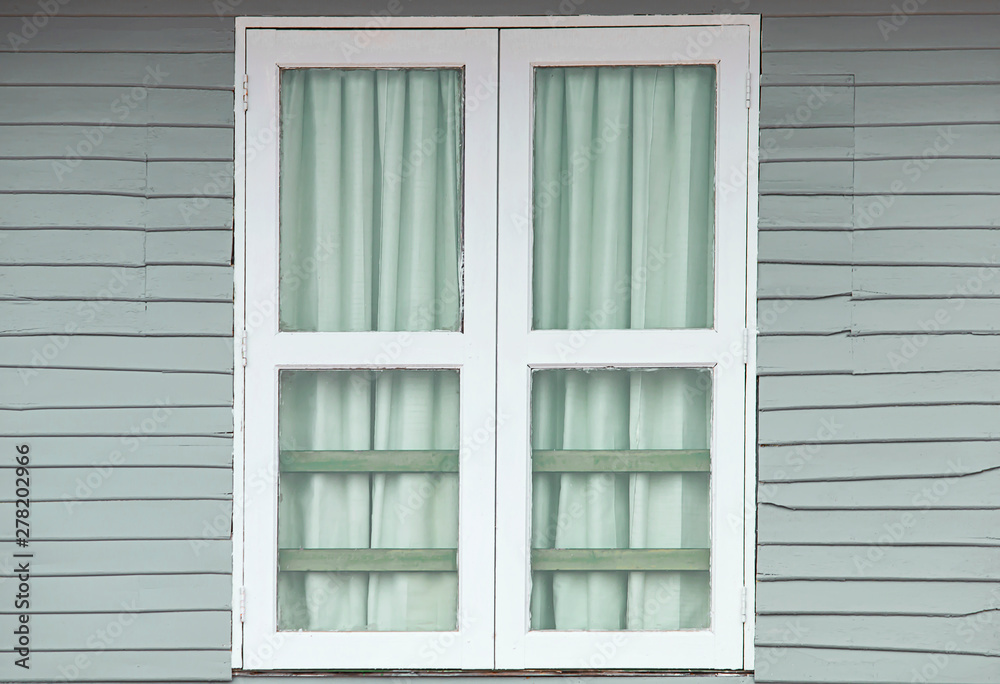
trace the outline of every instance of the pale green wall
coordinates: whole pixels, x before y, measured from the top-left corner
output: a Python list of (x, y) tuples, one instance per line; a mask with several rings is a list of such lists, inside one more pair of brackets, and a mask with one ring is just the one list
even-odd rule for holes
[[(1000, 352), (1000, 230), (1000, 8), (994, 0), (840, 0), (662, 0), (518, 0), (510, 3), (418, 0), (401, 4), (409, 14), (754, 12), (764, 14), (761, 105), (760, 290), (760, 481), (756, 682), (1000, 682), (1000, 493)], [(368, 14), (389, 6), (375, 1), (275, 3), (262, 0), (4, 0), (0, 5), (0, 366), (0, 434), (21, 436), (34, 450), (35, 652), (28, 677), (0, 656), (0, 680), (169, 681), (228, 679), (231, 581), (232, 184), (233, 18), (236, 14)], [(10, 519), (13, 470), (0, 463), (0, 519)], [(41, 12), (46, 24), (13, 52), (10, 35), (28, 37), (23, 17)], [(0, 554), (0, 606), (11, 593), (10, 567)], [(0, 619), (0, 650), (9, 648), (11, 615)], [(69, 169), (66, 146), (82, 151), (83, 160)], [(95, 134), (104, 117), (118, 124)]]

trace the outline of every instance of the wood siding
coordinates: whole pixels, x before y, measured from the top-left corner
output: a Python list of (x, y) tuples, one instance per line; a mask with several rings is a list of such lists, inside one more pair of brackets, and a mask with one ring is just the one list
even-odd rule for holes
[[(760, 423), (756, 682), (1000, 682), (1000, 428), (1000, 359), (995, 338), (1000, 328), (1000, 10), (995, 1), (796, 0), (487, 2), (399, 3), (409, 14), (754, 12), (764, 14), (760, 138), (759, 393)], [(228, 679), (231, 606), (233, 16), (240, 14), (323, 14), (333, 9), (319, 0), (283, 5), (262, 0), (8, 0), (0, 6), (0, 425), (7, 454), (24, 441), (33, 448), (34, 657), (27, 673), (0, 657), (0, 680), (171, 681)], [(14, 480), (10, 457), (0, 464), (0, 515), (9, 517)], [(386, 9), (387, 3), (351, 0), (337, 4), (336, 13), (366, 15)], [(12, 567), (0, 558), (0, 594), (12, 587)], [(0, 625), (11, 625), (11, 608), (0, 608)]]

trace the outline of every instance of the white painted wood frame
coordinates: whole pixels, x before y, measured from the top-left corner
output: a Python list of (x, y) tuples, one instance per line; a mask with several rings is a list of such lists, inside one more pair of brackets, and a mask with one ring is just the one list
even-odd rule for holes
[[(755, 572), (756, 408), (756, 318), (757, 119), (759, 86), (760, 17), (748, 15), (620, 16), (544, 16), (544, 17), (238, 17), (236, 20), (236, 199), (235, 230), (236, 326), (234, 375), (235, 450), (234, 450), (234, 595), (233, 668), (254, 669), (426, 669), (489, 668), (492, 662), (492, 622), (466, 626), (465, 632), (363, 634), (363, 633), (278, 633), (274, 631), (275, 530), (273, 528), (276, 507), (276, 367), (466, 367), (450, 355), (475, 350), (461, 349), (460, 333), (360, 333), (352, 342), (332, 345), (297, 341), (303, 335), (278, 332), (273, 310), (277, 301), (277, 66), (377, 66), (373, 53), (386, 57), (383, 47), (393, 42), (392, 35), (410, 33), (409, 29), (483, 29), (580, 27), (700, 27), (719, 37), (719, 28), (740, 31), (733, 56), (747, 65), (746, 116), (739, 123), (747, 133), (740, 160), (733, 156), (732, 178), (720, 164), (718, 184), (729, 183), (744, 204), (742, 282), (716, 282), (716, 293), (729, 284), (743, 293), (742, 323), (749, 332), (746, 348), (741, 340), (734, 340), (728, 318), (724, 327), (705, 335), (704, 331), (678, 331), (671, 334), (670, 355), (664, 355), (658, 331), (633, 331), (627, 359), (603, 360), (619, 353), (613, 335), (602, 331), (587, 339), (586, 352), (573, 360), (582, 366), (714, 366), (732, 370), (724, 386), (734, 386), (737, 370), (743, 370), (743, 406), (726, 422), (731, 432), (738, 433), (725, 441), (735, 449), (742, 442), (741, 509), (733, 512), (742, 521), (742, 558), (735, 558), (736, 552), (726, 553), (742, 567), (742, 576), (734, 578), (733, 591), (725, 591), (724, 604), (713, 606), (728, 618), (733, 613), (733, 591), (743, 590), (748, 618), (742, 627), (742, 663), (730, 646), (719, 647), (718, 659), (711, 658), (712, 646), (697, 645), (704, 657), (690, 658), (684, 633), (602, 633), (606, 639), (589, 642), (598, 647), (617, 644), (616, 635), (638, 637), (641, 648), (656, 651), (668, 648), (678, 657), (661, 658), (654, 664), (622, 655), (609, 659), (602, 667), (607, 668), (666, 668), (753, 669), (754, 573)], [(527, 638), (526, 621), (518, 622), (513, 632), (511, 610), (521, 610), (497, 587), (496, 604), (505, 615), (497, 615), (497, 668), (530, 668), (529, 656), (537, 648)], [(523, 497), (514, 506), (524, 506), (522, 531), (505, 524), (498, 543), (511, 544), (517, 535), (527, 535), (527, 487), (529, 466), (526, 434), (513, 433), (505, 417), (500, 443), (521, 442), (523, 470), (515, 468), (514, 478), (524, 482), (478, 483), (484, 488), (474, 501), (481, 507), (493, 506), (494, 484), (506, 492), (513, 488)], [(492, 199), (483, 196), (476, 205), (484, 210), (465, 217), (466, 273), (470, 265), (470, 232), (477, 224), (495, 238), (495, 215), (489, 202), (496, 202), (495, 164), (466, 168), (466, 206), (469, 206), (470, 172), (481, 174), (484, 187), (491, 185)], [(397, 65), (456, 65), (457, 54), (448, 41), (434, 39), (430, 48), (419, 42), (399, 45)], [(504, 197), (508, 210), (501, 210), (501, 219), (509, 214), (510, 204), (530, 206), (530, 164), (519, 171), (521, 197)], [(521, 131), (522, 145), (516, 149), (505, 139), (505, 167), (530, 157), (529, 127)], [(544, 357), (560, 332), (531, 332), (530, 351)], [(377, 365), (370, 353), (393, 341), (405, 349), (389, 365)], [(693, 63), (711, 61), (710, 51), (694, 56), (685, 51), (697, 45), (699, 35), (717, 49), (723, 47), (708, 34), (688, 33), (696, 42), (681, 47), (681, 56), (694, 57)], [(511, 396), (523, 388), (523, 411), (527, 411), (526, 371), (513, 373), (513, 384), (500, 389)], [(655, 48), (661, 51), (653, 63), (675, 63), (678, 44), (671, 39)], [(527, 536), (512, 566), (525, 593)], [(496, 160), (496, 118), (492, 135), (485, 131), (475, 139), (486, 160), (491, 146)], [(530, 254), (522, 243), (505, 244), (511, 260), (525, 259)], [(362, 50), (356, 61), (341, 59), (344, 50), (373, 43), (378, 50)], [(501, 329), (516, 336), (527, 336), (528, 298), (522, 298), (525, 326)], [(508, 300), (506, 274), (483, 316), (494, 317), (497, 291)], [(249, 75), (250, 109), (245, 115), (240, 96), (244, 75)], [(277, 36), (296, 33), (299, 45), (311, 44), (308, 54), (295, 54), (296, 46)], [(245, 630), (238, 613), (244, 584), (248, 586)], [(468, 464), (463, 458), (462, 507), (468, 502)], [(470, 282), (465, 283), (466, 336), (470, 333)], [(483, 264), (484, 282), (496, 274), (495, 252), (491, 262)], [(244, 370), (241, 337), (247, 331), (248, 351), (251, 360)], [(486, 375), (484, 359), (462, 357)], [(598, 52), (588, 51), (588, 64), (606, 49), (624, 45), (601, 45)], [(466, 160), (472, 140), (469, 116), (466, 120)], [(583, 643), (557, 647), (563, 654), (587, 646)], [(524, 278), (516, 286), (529, 287), (528, 262), (524, 262)], [(462, 434), (466, 435), (468, 407), (462, 406)], [(578, 666), (560, 660), (553, 667), (571, 669)], [(468, 372), (463, 373), (461, 388), (465, 402)], [(532, 357), (532, 364), (543, 368), (546, 358)], [(498, 555), (498, 567), (509, 569), (511, 564)], [(720, 445), (713, 441), (715, 463), (718, 464)], [(479, 539), (492, 543), (492, 528)], [(481, 570), (491, 583), (493, 567)], [(493, 586), (486, 589), (492, 610)], [(518, 362), (527, 364), (527, 346)], [(530, 91), (505, 96), (530, 97)], [(257, 430), (264, 422), (265, 442)], [(257, 271), (263, 267), (266, 278), (261, 281)], [(719, 524), (718, 510), (713, 510), (715, 526)], [(724, 116), (720, 91), (720, 125)], [(495, 30), (491, 48), (497, 54)], [(467, 70), (466, 90), (473, 81)], [(734, 224), (727, 228), (727, 235), (737, 230)], [(718, 406), (712, 424), (718, 426)], [(495, 114), (495, 107), (478, 108)], [(460, 567), (467, 569), (460, 550)], [(626, 54), (626, 63), (639, 63)], [(398, 643), (383, 638), (403, 637)], [(271, 530), (261, 537), (261, 526)], [(316, 31), (315, 29), (342, 29), (341, 31)], [(734, 470), (739, 456), (732, 456)], [(419, 655), (439, 653), (438, 658)], [(239, 496), (246, 489), (247, 499)]]
[[(743, 353), (746, 322), (748, 207), (746, 186), (721, 192), (718, 181), (746, 174), (750, 110), (746, 100), (750, 45), (748, 26), (706, 27), (648, 27), (556, 29), (513, 29), (501, 31), (500, 111), (499, 270), (504, 279), (498, 290), (498, 309), (502, 323), (498, 330), (498, 412), (508, 418), (497, 444), (497, 597), (497, 667), (515, 669), (742, 669), (744, 661), (743, 591), (745, 586), (744, 539), (747, 374)], [(715, 290), (715, 324), (712, 330), (589, 330), (583, 331), (531, 330), (532, 232), (523, 218), (532, 205), (532, 163), (533, 75), (535, 66), (624, 65), (660, 65), (665, 64), (713, 64), (717, 70)], [(531, 494), (530, 375), (534, 368), (669, 367), (704, 367), (713, 373), (711, 448), (711, 628), (703, 630), (659, 631), (529, 631)]]
[[(250, 93), (246, 122), (247, 139), (260, 138), (263, 147), (247, 154), (246, 194), (250, 203), (246, 212), (246, 340), (244, 448), (246, 489), (244, 512), (246, 606), (243, 663), (245, 669), (313, 670), (318, 669), (468, 668), (487, 669), (493, 667), (494, 473), (495, 374), (496, 164), (497, 145), (496, 92), (481, 90), (481, 84), (496, 83), (497, 30), (481, 29), (450, 31), (392, 31), (361, 43), (362, 34), (346, 31), (302, 31), (262, 29), (247, 31), (247, 71)], [(464, 323), (462, 332), (278, 332), (278, 163), (279, 69), (303, 67), (460, 67), (464, 69), (464, 154), (463, 185)], [(459, 557), (459, 614), (456, 632), (280, 632), (276, 630), (278, 403), (278, 371), (282, 369), (459, 369), (460, 375)], [(489, 439), (476, 439), (486, 429)]]

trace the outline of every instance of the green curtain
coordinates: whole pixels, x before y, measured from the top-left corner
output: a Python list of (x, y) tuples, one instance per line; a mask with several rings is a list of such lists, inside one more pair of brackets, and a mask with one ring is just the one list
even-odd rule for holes
[(280, 264), (280, 326), (286, 331), (384, 331), (459, 330), (460, 311), (461, 225), (461, 72), (456, 69), (288, 69), (281, 74)]
[[(538, 68), (535, 73), (533, 328), (537, 329), (711, 328), (713, 295), (715, 75), (713, 66)], [(537, 449), (709, 449), (711, 405), (710, 371), (696, 369), (537, 371), (532, 376), (532, 446)], [(532, 544), (534, 548), (709, 548), (709, 477), (707, 473), (609, 474), (536, 474), (533, 479)], [(709, 572), (561, 572), (533, 572), (531, 619), (532, 629), (688, 629), (709, 627)]]
[[(354, 331), (455, 330), (459, 328), (461, 248), (461, 71), (453, 69), (294, 69), (281, 72), (280, 328), (289, 331)], [(282, 371), (280, 382), (279, 443), (282, 450), (410, 450), (459, 448), (457, 371), (415, 371), (346, 372), (342, 371)], [(456, 474), (375, 474), (281, 473), (279, 479), (279, 547), (283, 549), (348, 548), (457, 548), (458, 479)], [(278, 572), (278, 624), (282, 630), (453, 630), (457, 620), (457, 575), (452, 572), (340, 572)]]

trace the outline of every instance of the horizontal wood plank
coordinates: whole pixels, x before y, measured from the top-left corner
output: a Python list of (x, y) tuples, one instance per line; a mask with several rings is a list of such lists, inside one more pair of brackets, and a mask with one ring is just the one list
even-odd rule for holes
[(830, 297), (840, 295), (851, 295), (853, 279), (852, 267), (846, 264), (830, 265), (763, 263), (758, 266), (758, 277), (757, 296), (764, 298)]
[(0, 409), (0, 433), (24, 437), (35, 436), (64, 436), (87, 435), (142, 436), (151, 434), (168, 435), (210, 435), (227, 436), (233, 433), (233, 415), (231, 407), (172, 407), (167, 404), (153, 407), (133, 408), (86, 408), (40, 409), (25, 411), (14, 409)]
[(847, 125), (841, 127), (805, 128), (795, 123), (795, 118), (788, 122), (787, 117), (784, 126), (761, 129), (759, 133), (759, 160), (763, 166), (772, 162), (822, 160), (850, 160), (854, 158), (855, 130)]
[(232, 404), (233, 382), (229, 375), (221, 373), (187, 373), (181, 372), (56, 369), (40, 366), (29, 371), (23, 368), (0, 368), (0, 408), (55, 408), (78, 407), (82, 408), (172, 406), (224, 406)]
[(132, 613), (153, 612), (224, 611), (231, 609), (232, 578), (224, 574), (148, 574), (138, 575), (55, 577), (47, 576), (32, 578), (31, 613), (117, 613), (126, 605)]
[[(949, 644), (955, 644), (952, 650), (985, 655), (1000, 655), (1000, 625), (996, 619), (978, 619), (974, 616), (958, 617), (916, 616), (850, 616), (766, 615), (758, 616), (755, 627), (755, 640), (758, 645), (774, 645), (825, 647), (852, 649), (884, 649), (934, 652)], [(989, 605), (995, 610), (1000, 605), (995, 598)], [(997, 617), (988, 613), (987, 618)]]
[(916, 477), (938, 478), (973, 473), (1000, 467), (1000, 442), (906, 442), (902, 443), (838, 444), (812, 444), (788, 446), (762, 447), (758, 450), (759, 480), (764, 484), (791, 481), (812, 481), (823, 482), (841, 479), (885, 479)]
[(1000, 435), (1000, 405), (943, 405), (939, 406), (883, 406), (859, 408), (823, 408), (762, 412), (759, 421), (759, 437), (761, 444), (929, 440), (995, 439)]
[[(38, 502), (31, 505), (31, 539), (42, 541), (71, 540), (128, 540), (187, 539), (196, 547), (198, 541), (207, 541), (213, 539), (230, 539), (232, 502), (227, 500), (143, 501), (100, 501), (76, 500), (64, 502)], [(13, 503), (0, 503), (0, 512), (13, 519), (15, 507)], [(12, 528), (0, 534), (2, 541), (13, 541), (14, 533)]]
[[(212, 51), (232, 53), (236, 44), (232, 22), (221, 22), (213, 9), (202, 18), (162, 17), (152, 21), (110, 17), (70, 17), (66, 7), (60, 4), (60, 16), (50, 17), (45, 27), (24, 44), (13, 45), (7, 35), (9, 30), (19, 36), (24, 29), (22, 17), (5, 18), (0, 25), (0, 33), (7, 39), (0, 41), (0, 51), (47, 52), (95, 52), (99, 53), (120, 52), (138, 53), (161, 52), (175, 53)], [(35, 5), (22, 13), (30, 17), (40, 9)], [(113, 13), (121, 13), (121, 5), (117, 5)]]
[(710, 452), (706, 450), (636, 450), (532, 450), (532, 468), (534, 472), (562, 473), (575, 472), (597, 473), (604, 472), (707, 472), (711, 470), (710, 461)]
[(930, 228), (934, 229), (973, 228), (1000, 225), (997, 209), (1000, 204), (1000, 195), (979, 195), (953, 194), (949, 195), (881, 195), (856, 197), (854, 205), (854, 225), (859, 229), (882, 228)]
[(891, 581), (793, 581), (762, 581), (755, 587), (759, 614), (793, 615), (824, 614), (876, 615), (883, 614), (906, 615), (969, 616), (1000, 601), (1000, 582), (920, 581), (895, 582)]
[(853, 275), (854, 299), (862, 299), (886, 297), (1000, 297), (1000, 266), (910, 266), (906, 265), (888, 266), (854, 266)]
[(549, 571), (708, 571), (710, 566), (710, 551), (706, 549), (531, 549), (531, 567), (536, 572)]
[(122, 160), (141, 162), (160, 159), (218, 159), (231, 161), (233, 157), (233, 131), (227, 128), (180, 126), (176, 127), (107, 125), (103, 127), (90, 125), (40, 124), (36, 125), (0, 126), (0, 149), (5, 157), (28, 159), (34, 158), (43, 159), (75, 169), (85, 160), (99, 159)]
[(121, 266), (143, 266), (144, 234), (140, 231), (70, 229), (0, 230), (0, 265), (28, 265), (79, 264)]
[[(45, 650), (59, 651), (144, 650), (160, 649), (183, 650), (188, 649), (211, 650), (227, 648), (230, 644), (230, 611), (203, 611), (151, 613), (133, 612), (133, 602), (125, 601), (117, 607), (117, 612), (85, 614), (35, 614), (29, 619), (33, 642), (44, 645)], [(10, 652), (16, 637), (11, 634), (0, 637), (0, 645)], [(43, 654), (36, 654), (37, 659), (45, 658)]]
[[(166, 436), (154, 434), (132, 434), (115, 437), (91, 436), (51, 436), (26, 438), (8, 437), (3, 439), (2, 444), (11, 450), (17, 445), (26, 444), (30, 447), (31, 466), (35, 468), (66, 468), (126, 466), (139, 467), (204, 467), (227, 468), (232, 466), (233, 452), (232, 438), (228, 435), (219, 437)], [(16, 466), (12, 462), (4, 465), (8, 470)]]
[(971, 682), (989, 682), (996, 670), (996, 656), (968, 655), (946, 651), (947, 644), (940, 644), (935, 652), (915, 652), (869, 649), (829, 649), (783, 646), (759, 649), (755, 667), (755, 682), (772, 682), (840, 684), (856, 684), (860, 682), (911, 682), (915, 673), (926, 671), (934, 674), (933, 681), (939, 684), (967, 684)]
[(816, 299), (766, 299), (758, 301), (757, 312), (757, 330), (762, 335), (813, 333), (831, 334), (850, 331), (852, 327), (852, 304), (849, 297), (841, 296)]
[(834, 229), (849, 229), (853, 227), (853, 198), (849, 196), (833, 195), (804, 196), (800, 195), (764, 195), (760, 197), (758, 227), (762, 232), (773, 229), (829, 230)]
[(219, 90), (145, 88), (132, 86), (42, 86), (36, 87), (8, 85), (3, 87), (6, 106), (0, 112), (0, 124), (82, 124), (97, 125), (113, 123), (137, 125), (147, 124), (166, 125), (193, 124), (225, 127), (233, 125), (233, 92)]
[(854, 366), (852, 355), (852, 339), (845, 333), (832, 335), (814, 335), (759, 337), (757, 343), (757, 369), (759, 375), (851, 372)]
[(860, 373), (888, 373), (996, 369), (996, 339), (994, 335), (954, 334), (932, 335), (921, 333), (906, 335), (873, 335), (852, 338), (852, 353), (856, 370)]
[(834, 73), (852, 74), (857, 84), (943, 83), (978, 83), (986, 81), (1000, 81), (1000, 57), (996, 51), (959, 49), (947, 50), (881, 50), (843, 52), (834, 48), (828, 51), (770, 52), (762, 54), (762, 72), (766, 74), (822, 75)]
[(233, 305), (228, 302), (139, 302), (96, 300), (79, 301), (0, 301), (0, 334), (108, 334), (213, 335), (233, 335)]
[[(232, 572), (232, 543), (228, 535), (220, 538), (196, 537), (191, 539), (123, 540), (71, 540), (47, 541), (35, 538), (30, 543), (30, 550), (35, 554), (32, 560), (33, 578), (50, 577), (160, 575), (170, 574), (185, 575), (217, 574), (229, 578)], [(9, 555), (0, 561), (0, 586), (14, 580), (16, 567)], [(232, 524), (220, 508), (217, 515), (209, 520), (209, 527)], [(122, 512), (136, 512), (123, 510), (121, 503), (112, 506)]]
[(822, 193), (831, 194), (852, 192), (854, 185), (854, 163), (848, 160), (843, 161), (786, 161), (761, 164), (759, 174), (759, 187), (761, 194), (792, 193)]
[(193, 337), (173, 336), (153, 337), (63, 334), (47, 336), (0, 337), (0, 361), (4, 366), (16, 368), (23, 384), (29, 384), (42, 368), (77, 368), (168, 371), (211, 372), (231, 375), (234, 361), (233, 339), (228, 337)]
[(926, 374), (828, 375), (776, 377), (760, 378), (759, 408), (764, 411), (776, 409), (852, 406), (970, 403), (1000, 403), (1000, 371), (956, 372)]
[(852, 264), (852, 232), (840, 230), (828, 231), (800, 230), (773, 231), (769, 230), (759, 233), (758, 240), (759, 262), (778, 263)]
[(946, 146), (948, 157), (981, 157), (990, 158), (1000, 154), (1000, 123), (974, 124), (950, 124), (944, 125), (935, 124), (864, 127), (855, 129), (855, 158), (860, 159), (883, 158), (924, 158)]
[(856, 89), (854, 96), (854, 113), (856, 125), (873, 124), (958, 123), (995, 123), (1000, 120), (1000, 84), (957, 85), (876, 86)]
[(278, 560), (279, 571), (286, 572), (311, 571), (334, 572), (394, 572), (401, 571), (424, 572), (457, 572), (457, 551), (453, 549), (280, 549)]
[[(69, 468), (33, 469), (30, 479), (31, 484), (30, 497), (32, 502), (53, 501), (68, 502), (68, 507), (73, 508), (76, 501), (119, 500), (144, 500), (167, 499), (180, 500), (203, 499), (225, 499), (233, 497), (233, 478), (231, 469), (222, 467), (132, 467), (110, 464)], [(15, 468), (0, 468), (0, 502), (13, 502), (18, 484)]]
[(816, 540), (811, 544), (782, 545), (760, 544), (757, 550), (758, 580), (817, 579), (839, 580), (850, 579), (891, 580), (949, 580), (971, 582), (1000, 580), (1000, 548), (979, 546), (969, 547), (954, 546), (946, 548), (938, 546), (895, 546), (886, 544), (864, 545), (819, 545)]
[[(995, 533), (1000, 520), (1000, 510), (792, 510), (765, 503), (758, 507), (758, 541), (763, 544), (870, 544), (875, 548), (898, 545), (938, 545), (953, 546), (968, 545), (999, 546), (1000, 540)], [(949, 549), (941, 549), (940, 553), (950, 553)]]
[(220, 265), (231, 265), (233, 252), (233, 234), (231, 230), (171, 230), (146, 233), (145, 243), (145, 263), (150, 264)]
[[(758, 502), (774, 504), (799, 509), (868, 509), (877, 508), (916, 509), (1000, 508), (1000, 467), (986, 472), (973, 475), (952, 474), (948, 477), (891, 479), (860, 481), (842, 480), (835, 482), (800, 482), (796, 483), (776, 482), (761, 483), (758, 487)], [(962, 458), (960, 453), (952, 456), (952, 467), (957, 467)]]
[(280, 471), (285, 472), (322, 472), (361, 473), (384, 472), (459, 472), (459, 452), (455, 450), (409, 450), (331, 451), (304, 451), (282, 450), (280, 454)]
[(50, 84), (108, 85), (112, 86), (133, 85), (165, 85), (173, 87), (233, 88), (234, 58), (232, 54), (217, 53), (213, 54), (119, 53), (36, 53), (27, 50), (20, 52), (0, 52), (0, 85), (27, 84), (33, 85)]
[[(989, 181), (1000, 172), (1000, 160), (988, 159), (961, 159), (937, 158), (951, 154), (951, 140), (942, 137), (938, 148), (929, 147), (917, 159), (856, 161), (854, 167), (853, 190), (858, 193), (914, 194), (927, 193), (995, 193), (998, 189), (996, 184)], [(885, 202), (893, 201), (886, 197)]]
[[(929, 48), (996, 48), (996, 43), (990, 38), (1000, 31), (1000, 16), (924, 16), (903, 14), (904, 23), (893, 22), (893, 7), (883, 8), (884, 17), (832, 16), (801, 18), (766, 18), (762, 24), (762, 49), (765, 53), (773, 50), (794, 51), (872, 50), (903, 50)], [(828, 6), (828, 15), (840, 14)]]
[(896, 334), (936, 332), (969, 333), (1000, 333), (1000, 299), (962, 298), (928, 298), (924, 299), (874, 299), (858, 300), (853, 303), (853, 332), (863, 334)]
[(1000, 231), (984, 228), (952, 228), (948, 230), (915, 228), (894, 230), (859, 230), (854, 233), (854, 256), (856, 264), (888, 264), (993, 266), (1000, 262)]
[(125, 675), (132, 681), (163, 681), (165, 677), (172, 682), (229, 681), (232, 676), (232, 652), (229, 648), (222, 650), (149, 650), (119, 651), (113, 650), (93, 651), (35, 652), (29, 670), (16, 666), (12, 657), (0, 662), (0, 678), (9, 681), (33, 682), (78, 681), (103, 682), (118, 681)]

